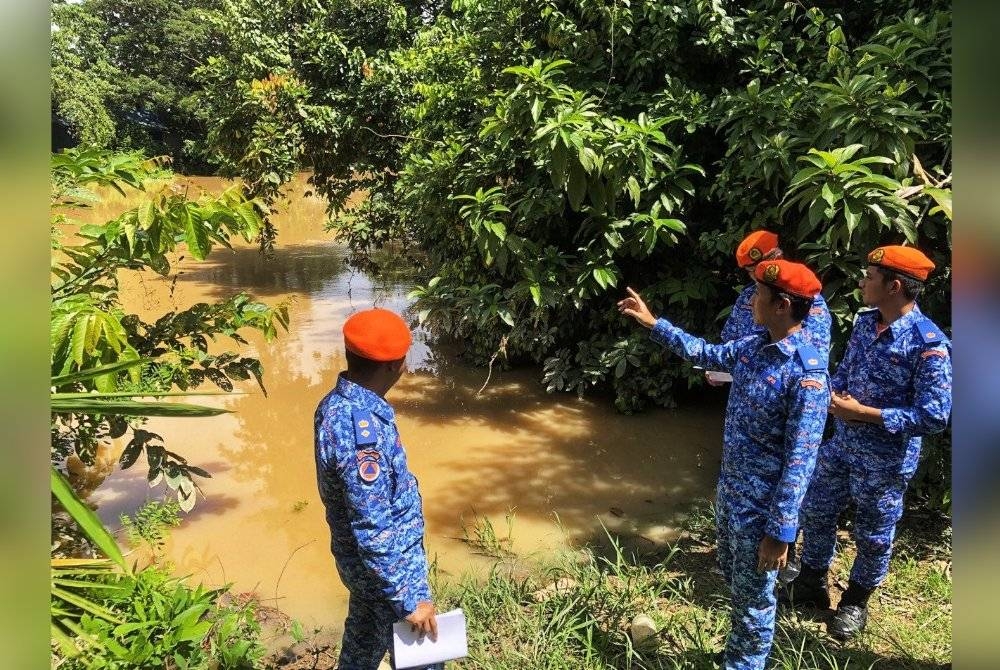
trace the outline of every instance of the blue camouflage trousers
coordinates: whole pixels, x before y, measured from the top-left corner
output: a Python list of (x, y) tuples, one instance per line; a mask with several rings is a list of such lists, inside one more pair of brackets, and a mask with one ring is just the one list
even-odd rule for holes
[(824, 570), (830, 566), (835, 552), (838, 517), (851, 499), (857, 505), (852, 534), (857, 548), (857, 554), (851, 571), (850, 580), (867, 589), (872, 589), (882, 584), (888, 572), (896, 526), (903, 513), (903, 499), (911, 473), (900, 473), (899, 461), (885, 462), (872, 453), (853, 453), (835, 438), (821, 447), (812, 479), (801, 509), (800, 519), (804, 534), (801, 561), (813, 569)]
[[(349, 606), (338, 664), (338, 670), (377, 670), (387, 651), (390, 655), (390, 664), (395, 668), (395, 661), (393, 657), (392, 626), (398, 619), (390, 604), (383, 600), (372, 599), (357, 595), (352, 592), (349, 601)], [(443, 670), (445, 664), (423, 666), (423, 670)]]
[(716, 502), (717, 543), (718, 561), (731, 593), (731, 630), (726, 644), (724, 666), (725, 670), (763, 670), (773, 642), (776, 607), (776, 598), (774, 593), (777, 571), (757, 572), (758, 548), (764, 534), (762, 528), (738, 528), (728, 519), (725, 500), (720, 497)]

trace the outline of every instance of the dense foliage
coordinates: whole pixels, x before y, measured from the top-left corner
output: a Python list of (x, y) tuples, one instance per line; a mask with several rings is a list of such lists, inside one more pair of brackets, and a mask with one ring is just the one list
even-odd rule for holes
[(611, 386), (622, 409), (636, 408), (647, 399), (667, 404), (681, 364), (661, 357), (609, 309), (625, 282), (643, 289), (654, 305), (697, 332), (715, 332), (741, 278), (731, 265), (734, 243), (749, 229), (766, 225), (781, 232), (790, 253), (811, 262), (823, 275), (841, 343), (858, 303), (850, 285), (859, 277), (861, 255), (878, 243), (909, 241), (931, 252), (941, 267), (928, 293), (928, 310), (947, 327), (950, 199), (946, 188), (950, 163), (950, 24), (947, 2), (849, 3), (840, 13), (776, 0), (741, 3), (707, 2), (457, 2), (436, 12), (381, 0), (325, 6), (291, 0), (259, 0), (224, 5), (231, 49), (201, 70), (219, 122), (213, 144), (228, 167), (247, 176), (260, 194), (270, 198), (299, 165), (312, 166), (315, 184), (337, 210), (358, 186), (371, 192), (363, 206), (337, 219), (337, 229), (361, 256), (393, 238), (420, 245), (428, 255), (432, 279), (418, 294), (418, 305), (430, 323), (467, 340), (471, 355), (486, 361), (502, 343), (507, 359), (543, 362), (550, 387), (581, 391), (595, 385)]
[(207, 133), (208, 124), (194, 94), (200, 89), (191, 73), (218, 49), (222, 37), (211, 17), (217, 15), (218, 0), (86, 0), (74, 3), (56, 0), (52, 8), (52, 116), (67, 127), (70, 139), (84, 146), (142, 150), (148, 155), (170, 154), (186, 172), (209, 168), (197, 149)]
[[(52, 196), (51, 371), (53, 534), (51, 569), (51, 606), (54, 664), (72, 668), (250, 667), (263, 652), (251, 611), (224, 610), (214, 604), (222, 591), (206, 591), (169, 580), (153, 566), (139, 571), (127, 564), (114, 538), (82, 498), (96, 485), (90, 478), (104, 479), (116, 465), (127, 469), (145, 453), (151, 487), (164, 481), (174, 498), (161, 506), (142, 508), (125, 526), (129, 534), (157, 546), (167, 525), (175, 524), (177, 510), (190, 511), (197, 499), (194, 477), (210, 474), (167, 449), (159, 435), (144, 429), (147, 416), (211, 416), (227, 410), (163, 400), (164, 396), (187, 395), (206, 380), (225, 392), (233, 390), (233, 380), (254, 377), (262, 384), (260, 362), (234, 351), (208, 354), (209, 342), (221, 335), (245, 344), (240, 329), (259, 330), (268, 339), (288, 323), (285, 307), (272, 309), (241, 294), (215, 304), (199, 303), (185, 310), (172, 310), (150, 323), (124, 309), (117, 290), (124, 270), (151, 270), (166, 277), (172, 268), (168, 255), (183, 243), (186, 254), (200, 261), (217, 245), (229, 246), (232, 235), (254, 240), (262, 227), (259, 204), (234, 187), (217, 197), (192, 198), (172, 184), (172, 174), (156, 162), (134, 155), (89, 149), (68, 151), (52, 157)], [(73, 217), (113, 189), (133, 199), (124, 201), (121, 213), (105, 222), (82, 224)], [(115, 438), (129, 438), (120, 456), (111, 453), (110, 443)]]
[[(221, 336), (245, 344), (241, 329), (257, 330), (270, 340), (288, 323), (286, 307), (270, 308), (241, 293), (214, 304), (198, 303), (185, 309), (168, 311), (155, 319), (124, 312), (118, 290), (122, 270), (150, 270), (168, 277), (171, 265), (167, 255), (183, 243), (186, 253), (200, 261), (218, 244), (229, 248), (232, 235), (253, 241), (262, 229), (260, 206), (235, 186), (217, 197), (204, 195), (195, 200), (171, 184), (171, 174), (156, 163), (133, 155), (108, 153), (91, 149), (52, 156), (53, 247), (51, 321), (53, 396), (52, 462), (65, 468), (74, 458), (89, 466), (94, 465), (100, 446), (112, 438), (130, 438), (118, 462), (127, 469), (144, 453), (152, 485), (165, 480), (185, 511), (195, 505), (196, 487), (191, 475), (208, 476), (204, 470), (188, 463), (184, 457), (167, 449), (159, 435), (143, 429), (143, 417), (162, 415), (182, 416), (221, 412), (177, 403), (164, 403), (154, 407), (131, 400), (135, 396), (162, 396), (193, 389), (208, 380), (223, 392), (233, 391), (233, 381), (254, 378), (263, 386), (260, 361), (233, 351), (209, 353), (209, 342)], [(139, 202), (105, 223), (78, 224), (72, 216), (99, 197), (91, 189), (94, 185), (139, 195)], [(104, 374), (79, 374), (104, 369)]]
[[(695, 332), (715, 335), (744, 278), (733, 266), (732, 250), (747, 230), (765, 226), (780, 232), (788, 256), (809, 262), (821, 275), (834, 317), (835, 362), (860, 304), (856, 287), (865, 253), (878, 243), (916, 243), (938, 262), (922, 307), (947, 330), (950, 326), (951, 110), (950, 6), (931, 0), (824, 3), (699, 0), (629, 3), (605, 0), (456, 0), (446, 7), (377, 0), (327, 5), (293, 0), (223, 3), (228, 48), (199, 70), (216, 125), (209, 140), (218, 161), (270, 201), (298, 167), (311, 167), (316, 189), (330, 200), (335, 229), (351, 246), (358, 264), (391, 240), (425, 252), (428, 282), (414, 293), (421, 318), (440, 333), (462, 339), (472, 359), (541, 363), (550, 390), (609, 389), (623, 412), (651, 403), (670, 405), (677, 382), (694, 378), (686, 364), (656, 348), (617, 315), (612, 305), (627, 284), (641, 289), (653, 308)], [(359, 208), (343, 212), (347, 196), (360, 187), (370, 196)]]

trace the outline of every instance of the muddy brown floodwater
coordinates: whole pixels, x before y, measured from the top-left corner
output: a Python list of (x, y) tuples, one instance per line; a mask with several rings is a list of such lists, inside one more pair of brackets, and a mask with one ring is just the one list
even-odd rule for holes
[[(178, 261), (168, 279), (132, 273), (122, 277), (125, 306), (151, 319), (199, 301), (218, 300), (242, 290), (267, 303), (289, 302), (291, 329), (269, 344), (251, 336), (252, 352), (264, 363), (267, 397), (253, 384), (242, 384), (243, 395), (205, 397), (233, 413), (205, 419), (156, 419), (148, 422), (170, 448), (213, 474), (200, 484), (205, 496), (172, 533), (164, 552), (178, 573), (212, 585), (232, 583), (236, 592), (254, 591), (265, 604), (273, 604), (308, 627), (341, 628), (348, 596), (336, 573), (329, 549), (329, 535), (316, 487), (312, 443), (312, 413), (344, 367), (341, 327), (349, 313), (376, 305), (402, 311), (407, 305), (408, 284), (380, 285), (345, 267), (345, 248), (323, 229), (323, 205), (317, 198), (304, 196), (300, 179), (298, 193), (275, 220), (280, 232), (273, 260), (264, 260), (251, 245), (215, 250), (207, 262)], [(387, 396), (397, 410), (399, 430), (424, 499), (427, 551), (446, 577), (483, 568), (489, 563), (462, 540), (464, 526), (473, 534), (473, 520), (486, 517), (500, 536), (507, 536), (506, 516), (513, 510), (512, 551), (524, 555), (602, 538), (602, 524), (642, 549), (667, 541), (694, 498), (711, 495), (718, 470), (723, 408), (719, 401), (673, 411), (658, 410), (635, 416), (618, 416), (607, 401), (545, 394), (536, 370), (494, 373), (482, 395), (476, 395), (486, 378), (485, 370), (465, 367), (417, 342), (408, 356), (409, 372)], [(149, 489), (142, 459), (132, 469), (112, 473), (91, 498), (103, 520), (112, 528), (146, 500), (162, 498), (164, 488)], [(194, 188), (221, 189), (221, 179), (192, 178)], [(88, 214), (96, 221), (122, 204), (113, 202)]]

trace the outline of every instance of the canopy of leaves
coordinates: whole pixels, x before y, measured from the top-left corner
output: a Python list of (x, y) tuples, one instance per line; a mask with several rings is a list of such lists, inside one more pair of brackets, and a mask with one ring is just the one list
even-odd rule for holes
[(715, 334), (743, 278), (733, 267), (731, 251), (749, 229), (766, 226), (780, 232), (788, 255), (807, 261), (821, 273), (835, 318), (835, 340), (841, 347), (859, 302), (854, 288), (865, 252), (878, 243), (907, 242), (927, 250), (939, 265), (923, 306), (946, 327), (950, 247), (950, 16), (948, 3), (930, 1), (850, 3), (828, 10), (780, 0), (649, 2), (511, 0), (489, 3), (465, 0), (430, 7), (380, 0), (330, 5), (289, 0), (226, 3), (223, 13), (228, 49), (198, 71), (218, 123), (209, 138), (219, 160), (268, 201), (299, 166), (312, 167), (317, 188), (339, 214), (353, 191), (364, 188), (368, 200), (334, 224), (361, 262), (390, 239), (419, 246), (427, 253), (429, 281), (414, 293), (422, 316), (442, 333), (462, 338), (475, 360), (488, 361), (499, 349), (507, 360), (543, 362), (549, 388), (579, 391), (610, 387), (621, 410), (672, 402), (672, 386), (688, 369), (678, 359), (663, 355), (616, 315), (612, 305), (626, 283), (641, 289), (654, 307), (695, 332)]
[(191, 74), (220, 48), (222, 37), (213, 18), (218, 12), (219, 0), (84, 0), (74, 3), (57, 0), (52, 6), (52, 115), (66, 124), (73, 138), (84, 146), (141, 150), (150, 155), (171, 154), (187, 171), (208, 167), (198, 150), (198, 143), (207, 135), (207, 122), (193, 98), (199, 87)]

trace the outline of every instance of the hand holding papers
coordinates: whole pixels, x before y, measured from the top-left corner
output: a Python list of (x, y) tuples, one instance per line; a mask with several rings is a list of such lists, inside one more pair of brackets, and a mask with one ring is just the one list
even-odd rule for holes
[(468, 654), (465, 617), (461, 608), (437, 616), (437, 640), (433, 641), (427, 636), (420, 638), (419, 633), (412, 631), (410, 624), (404, 620), (393, 624), (393, 643), (395, 664), (398, 669), (417, 667), (464, 657)]

